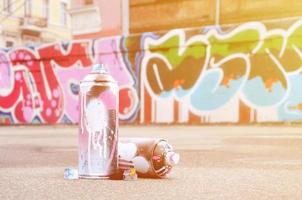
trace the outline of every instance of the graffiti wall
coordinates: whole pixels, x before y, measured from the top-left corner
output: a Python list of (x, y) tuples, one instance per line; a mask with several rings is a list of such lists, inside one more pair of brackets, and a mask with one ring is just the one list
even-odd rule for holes
[(198, 29), (184, 29), (172, 30), (166, 33), (146, 33), (136, 36), (103, 38), (95, 40), (75, 41), (64, 43), (47, 44), (37, 47), (24, 47), (9, 49), (2, 49), (0, 53), (0, 124), (16, 124), (39, 123), (45, 124), (62, 123), (78, 123), (78, 102), (79, 82), (91, 69), (93, 63), (104, 63), (108, 70), (117, 81), (120, 87), (120, 120), (126, 123), (140, 123), (144, 124), (155, 123), (245, 123), (302, 121), (302, 19), (285, 25), (279, 26), (255, 22), (247, 23), (232, 27), (205, 27)]
[(2, 50), (0, 54), (0, 122), (3, 124), (15, 124), (40, 123), (44, 124), (63, 123), (77, 123), (78, 119), (78, 102), (79, 82), (91, 69), (92, 64), (96, 62), (103, 62), (110, 66), (108, 70), (118, 82), (120, 87), (120, 106), (119, 113), (122, 120), (132, 121), (138, 109), (138, 97), (135, 87), (136, 79), (132, 73), (123, 62), (120, 54), (116, 53), (119, 47), (119, 39), (114, 39), (110, 40), (89, 41), (76, 41), (68, 43), (47, 44), (40, 47), (34, 48), (24, 47), (6, 50)]

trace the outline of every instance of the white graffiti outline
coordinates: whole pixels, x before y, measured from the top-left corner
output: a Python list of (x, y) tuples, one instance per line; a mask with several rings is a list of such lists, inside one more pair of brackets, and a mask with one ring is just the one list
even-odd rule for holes
[[(248, 31), (255, 30), (258, 34), (259, 39), (256, 40), (257, 44), (250, 52), (231, 53), (231, 56), (226, 56), (215, 64), (215, 58), (210, 55), (211, 59), (209, 61), (208, 69), (203, 69), (199, 78), (191, 89), (194, 90), (199, 81), (207, 74), (203, 70), (211, 70), (218, 67), (223, 63), (235, 58), (241, 58), (245, 60), (247, 67), (244, 77), (245, 79), (243, 83), (237, 91), (233, 98), (239, 98), (249, 106), (255, 109), (266, 107), (267, 108), (280, 106), (288, 97), (291, 89), (291, 87), (288, 76), (292, 74), (296, 74), (302, 72), (302, 66), (296, 70), (288, 73), (278, 60), (284, 55), (288, 47), (288, 42), (289, 38), (296, 30), (302, 26), (302, 20), (298, 20), (286, 30), (284, 29), (277, 29), (267, 30), (265, 25), (260, 22), (254, 22), (242, 24), (231, 31), (223, 34), (214, 29), (212, 29), (205, 33), (192, 37), (186, 42), (184, 42), (185, 34), (185, 29), (177, 30), (173, 30), (158, 39), (146, 38), (144, 45), (145, 55), (142, 62), (141, 79), (143, 83), (140, 88), (142, 100), (142, 105), (144, 105), (144, 86), (154, 100), (161, 98), (161, 97), (153, 93), (147, 80), (146, 75), (146, 68), (149, 60), (153, 58), (158, 58), (162, 60), (170, 70), (172, 68), (167, 59), (163, 56), (156, 53), (151, 53), (149, 49), (149, 45), (159, 45), (175, 36), (179, 36), (179, 45), (174, 45), (179, 47), (178, 55), (182, 55), (189, 43), (190, 39), (201, 37), (207, 45), (211, 47), (211, 43), (208, 42), (211, 37), (215, 37), (216, 40), (226, 40), (243, 31)], [(284, 77), (287, 84), (286, 92), (279, 101), (268, 106), (257, 105), (249, 101), (242, 92), (242, 88), (246, 82), (251, 69), (250, 55), (257, 54), (259, 50), (263, 47), (265, 52), (280, 71)], [(263, 46), (265, 42), (265, 40), (270, 37), (278, 37), (282, 38), (282, 45), (278, 55), (276, 56), (270, 51), (270, 47)], [(175, 95), (175, 91), (172, 91), (170, 96), (165, 98), (168, 102), (172, 99), (178, 100), (184, 100), (185, 96), (180, 98)], [(302, 51), (295, 44), (290, 45), (300, 58), (302, 58)], [(190, 106), (190, 110), (197, 114), (204, 114), (208, 112), (202, 112), (195, 110)], [(141, 122), (144, 122), (144, 109), (141, 109)], [(159, 83), (161, 83), (159, 75), (157, 79)], [(191, 95), (191, 92), (186, 95)], [(169, 47), (173, 49), (173, 46)], [(157, 66), (153, 66), (154, 69)], [(208, 51), (206, 51), (207, 55)]]
[[(205, 69), (208, 64), (209, 58), (209, 53), (210, 49), (208, 43), (205, 36), (201, 35), (194, 36), (190, 38), (190, 39), (186, 41), (185, 38), (185, 34), (184, 30), (172, 30), (162, 37), (158, 39), (146, 38), (144, 45), (145, 53), (142, 62), (141, 67), (141, 72), (140, 76), (141, 78), (140, 91), (141, 101), (141, 105), (145, 105), (144, 92), (144, 88), (145, 86), (149, 94), (153, 94), (151, 87), (146, 80), (147, 80), (146, 71), (147, 65), (150, 59), (154, 58), (158, 58), (162, 60), (171, 71), (172, 67), (170, 63), (167, 59), (167, 58), (162, 55), (158, 53), (151, 53), (149, 49), (150, 44), (151, 45), (159, 45), (166, 41), (168, 39), (172, 37), (177, 36), (179, 37), (179, 41), (178, 56), (179, 56), (183, 55), (186, 50), (187, 46), (188, 46), (197, 42), (203, 43), (205, 46), (206, 51), (204, 64), (200, 73), (201, 74), (203, 73)], [(140, 122), (143, 123), (144, 121), (144, 108), (140, 108)], [(175, 91), (173, 91), (168, 99), (174, 98), (175, 99), (179, 100), (183, 99), (183, 97), (179, 98), (175, 93)], [(189, 90), (187, 95), (186, 96), (191, 94), (193, 91), (193, 87), (192, 90)], [(156, 95), (151, 96), (155, 99), (159, 98), (161, 98)], [(151, 118), (154, 119), (154, 117)]]

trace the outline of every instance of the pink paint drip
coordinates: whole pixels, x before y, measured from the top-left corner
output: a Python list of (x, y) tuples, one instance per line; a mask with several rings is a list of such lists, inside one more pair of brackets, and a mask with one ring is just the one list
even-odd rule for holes
[[(114, 154), (115, 154), (115, 152), (117, 141), (118, 140), (114, 139), (113, 148), (112, 146), (111, 154), (109, 159), (109, 163), (108, 161), (106, 168), (106, 170), (107, 172), (112, 162)], [(115, 136), (114, 138), (116, 138)]]

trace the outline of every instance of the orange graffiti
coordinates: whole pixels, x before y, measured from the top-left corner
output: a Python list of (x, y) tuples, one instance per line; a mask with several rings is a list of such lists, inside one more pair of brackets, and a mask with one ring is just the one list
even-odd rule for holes
[(267, 79), (266, 79), (264, 83), (265, 84), (265, 88), (270, 92), (272, 92), (273, 86), (274, 84), (278, 82), (278, 80), (271, 78)]

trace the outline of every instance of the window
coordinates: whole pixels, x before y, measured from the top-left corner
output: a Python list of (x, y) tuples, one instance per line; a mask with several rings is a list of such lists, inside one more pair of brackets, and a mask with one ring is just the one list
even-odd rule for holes
[(22, 41), (23, 45), (34, 46), (41, 43), (41, 39), (40, 37), (36, 37), (31, 35), (23, 35), (22, 37)]
[(44, 18), (49, 19), (49, 0), (43, 0), (43, 2), (42, 7), (43, 5), (42, 12), (43, 12), (42, 15)]
[(31, 16), (32, 9), (31, 11), (32, 7), (32, 0), (25, 0), (25, 7), (24, 5), (25, 11), (25, 16)]
[(84, 3), (86, 5), (88, 5), (93, 4), (93, 0), (85, 0)]
[(13, 4), (12, 0), (4, 0), (3, 3), (3, 11), (10, 13), (12, 12), (12, 4)]
[(60, 20), (62, 25), (66, 25), (67, 23), (67, 4), (63, 2), (61, 2), (60, 7)]
[(9, 48), (14, 46), (14, 42), (12, 41), (6, 41), (5, 44), (6, 47)]

